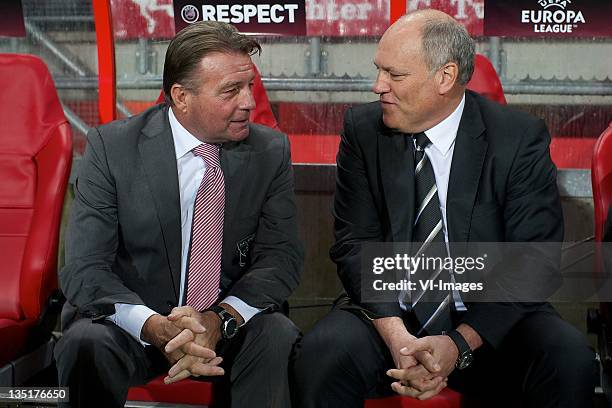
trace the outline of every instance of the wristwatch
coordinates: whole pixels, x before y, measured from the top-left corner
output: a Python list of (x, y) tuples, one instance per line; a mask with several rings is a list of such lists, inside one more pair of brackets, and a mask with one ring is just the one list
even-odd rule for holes
[(216, 305), (211, 307), (205, 310), (207, 311), (211, 311), (216, 313), (219, 317), (221, 321), (221, 325), (220, 328), (223, 339), (227, 340), (231, 339), (237, 335), (239, 328), (236, 318), (221, 306)]
[(462, 370), (468, 367), (472, 363), (474, 359), (472, 351), (467, 343), (461, 333), (456, 330), (449, 331), (447, 334), (455, 344), (457, 346), (459, 353), (455, 366), (457, 369)]

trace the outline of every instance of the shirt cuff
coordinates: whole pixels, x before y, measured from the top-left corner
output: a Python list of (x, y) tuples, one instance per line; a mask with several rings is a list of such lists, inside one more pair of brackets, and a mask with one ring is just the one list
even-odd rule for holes
[(251, 306), (246, 303), (240, 299), (234, 296), (227, 296), (221, 303), (226, 303), (232, 307), (241, 315), (243, 319), (245, 324), (254, 316), (262, 311), (264, 309), (259, 309)]
[(139, 305), (116, 303), (115, 305), (115, 314), (107, 317), (107, 318), (119, 327), (127, 332), (144, 346), (150, 345), (148, 343), (141, 340), (140, 335), (145, 322), (148, 318), (157, 313), (144, 305)]

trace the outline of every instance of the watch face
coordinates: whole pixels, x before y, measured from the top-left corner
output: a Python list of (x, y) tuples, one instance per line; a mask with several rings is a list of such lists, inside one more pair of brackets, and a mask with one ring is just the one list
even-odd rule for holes
[(233, 317), (232, 317), (223, 322), (223, 334), (226, 339), (230, 339), (236, 335), (238, 330), (237, 320)]
[(457, 363), (457, 368), (461, 370), (467, 368), (473, 361), (473, 354), (470, 352), (464, 352), (460, 357)]

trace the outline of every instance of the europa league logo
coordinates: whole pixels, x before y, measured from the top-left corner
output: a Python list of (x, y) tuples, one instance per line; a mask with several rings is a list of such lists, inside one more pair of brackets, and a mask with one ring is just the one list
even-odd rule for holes
[(182, 20), (189, 24), (196, 22), (199, 18), (199, 12), (197, 8), (195, 6), (191, 5), (187, 5), (182, 8), (181, 13)]

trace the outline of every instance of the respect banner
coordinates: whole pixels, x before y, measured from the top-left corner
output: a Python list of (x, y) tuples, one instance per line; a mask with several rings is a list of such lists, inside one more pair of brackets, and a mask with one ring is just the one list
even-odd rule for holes
[(238, 1), (218, 0), (174, 0), (174, 16), (176, 31), (178, 32), (190, 24), (200, 21), (220, 21), (232, 24), (241, 32), (262, 35), (306, 36), (306, 16), (304, 0), (292, 0), (288, 1), (270, 0), (259, 1), (249, 0)]

